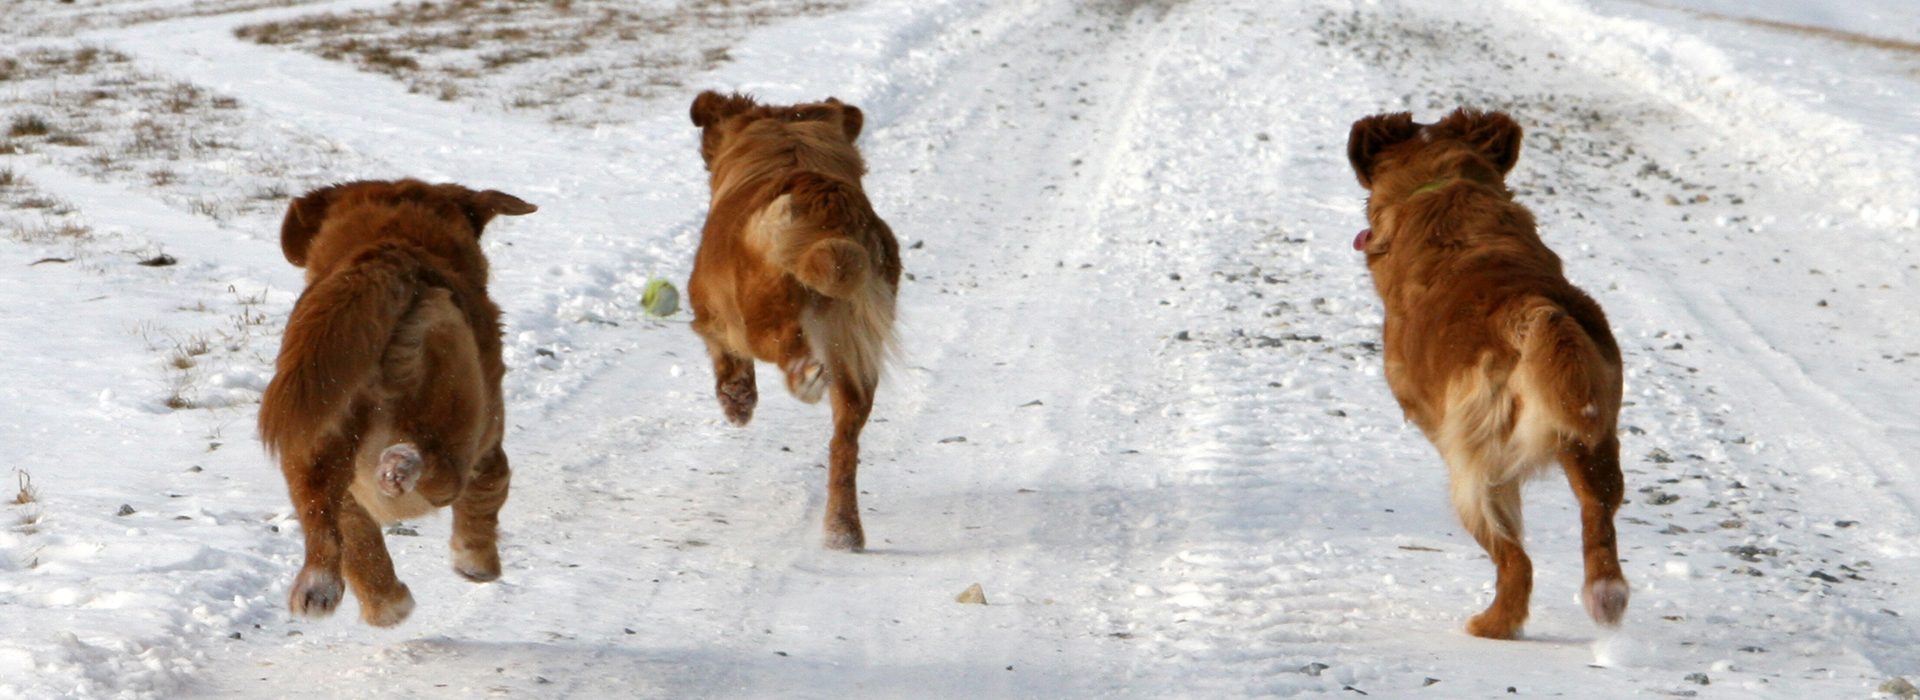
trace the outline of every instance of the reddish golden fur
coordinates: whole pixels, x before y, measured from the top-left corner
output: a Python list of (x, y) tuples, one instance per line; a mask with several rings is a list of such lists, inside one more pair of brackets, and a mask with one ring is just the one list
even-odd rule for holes
[(1532, 214), (1514, 201), (1503, 180), (1520, 155), (1521, 129), (1504, 114), (1462, 110), (1431, 126), (1418, 125), (1405, 113), (1372, 116), (1353, 124), (1348, 154), (1361, 184), (1369, 190), (1367, 264), (1385, 308), (1384, 347), (1387, 381), (1404, 411), (1438, 449), (1449, 468), (1452, 499), (1462, 521), (1495, 562), (1498, 571), (1495, 602), (1468, 624), (1470, 634), (1495, 638), (1514, 638), (1525, 622), (1531, 589), (1531, 563), (1522, 546), (1520, 488), (1524, 480), (1554, 460), (1560, 462), (1581, 505), (1586, 574), (1582, 600), (1598, 624), (1617, 625), (1626, 607), (1628, 590), (1618, 564), (1613, 518), (1624, 491), (1615, 428), (1622, 395), (1620, 355), (1600, 306), (1564, 278), (1560, 259), (1539, 239)]
[(695, 331), (704, 339), (715, 365), (717, 396), (729, 421), (745, 426), (757, 402), (754, 359), (776, 363), (783, 370), (790, 393), (810, 404), (831, 389), (835, 430), (830, 445), (830, 472), (825, 524), (827, 547), (859, 551), (865, 546), (855, 491), (859, 435), (869, 415), (892, 334), (896, 291), (901, 272), (897, 244), (889, 228), (873, 211), (859, 184), (866, 168), (853, 143), (864, 125), (861, 110), (834, 100), (789, 106), (763, 106), (744, 96), (705, 92), (697, 97), (690, 110), (693, 123), (703, 130), (701, 153), (711, 176), (712, 203), (688, 287)]
[(509, 469), (501, 444), (502, 421), (499, 311), (486, 295), (487, 264), (477, 241), (492, 216), (531, 213), (535, 207), (504, 193), (405, 180), (394, 182), (356, 182), (315, 190), (293, 201), (283, 222), (282, 246), (289, 263), (306, 268), (307, 286), (288, 320), (275, 376), (263, 396), (259, 425), (265, 447), (279, 458), (306, 540), (306, 561), (289, 594), (289, 608), (304, 616), (328, 616), (343, 598), (342, 575), (360, 601), (363, 620), (378, 627), (398, 624), (414, 608), (410, 591), (395, 577), (379, 525), (451, 505), (454, 511), (452, 547), (456, 571), (477, 582), (498, 578), (497, 513), (507, 497)]

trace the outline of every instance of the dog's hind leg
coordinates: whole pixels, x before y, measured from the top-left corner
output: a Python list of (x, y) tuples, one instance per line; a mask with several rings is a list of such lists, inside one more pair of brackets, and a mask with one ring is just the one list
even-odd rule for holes
[(415, 603), (408, 587), (397, 578), (379, 525), (359, 503), (350, 496), (342, 504), (339, 515), (344, 545), (344, 571), (347, 582), (360, 603), (362, 619), (368, 624), (379, 627), (389, 627), (402, 622), (413, 610)]
[(1627, 607), (1630, 590), (1620, 569), (1613, 518), (1623, 500), (1624, 480), (1619, 464), (1617, 438), (1610, 435), (1591, 447), (1570, 440), (1561, 447), (1560, 460), (1581, 507), (1585, 576), (1582, 599), (1589, 614), (1596, 623), (1610, 627), (1618, 625)]
[(343, 507), (353, 503), (347, 493), (354, 475), (354, 444), (342, 438), (332, 438), (324, 441), (311, 457), (286, 459), (283, 464), (291, 498), (303, 531), (305, 546), (304, 564), (289, 591), (289, 610), (302, 617), (324, 617), (333, 613), (345, 594), (341, 574), (341, 533), (339, 515)]
[(453, 531), (450, 543), (454, 569), (462, 576), (474, 582), (492, 581), (500, 577), (501, 567), (497, 546), (498, 513), (507, 499), (511, 474), (507, 458), (502, 448), (496, 445), (481, 461), (458, 498), (453, 503)]
[(1521, 482), (1517, 478), (1491, 485), (1478, 475), (1465, 475), (1457, 471), (1452, 475), (1456, 482), (1453, 487), (1454, 504), (1464, 524), (1494, 562), (1497, 571), (1495, 599), (1486, 610), (1470, 619), (1466, 631), (1475, 636), (1497, 639), (1512, 639), (1518, 635), (1527, 618), (1532, 584), (1532, 564), (1522, 545)]
[(824, 526), (824, 545), (828, 548), (859, 552), (864, 549), (864, 535), (858, 510), (856, 479), (859, 459), (859, 436), (870, 415), (874, 391), (873, 387), (863, 386), (844, 372), (837, 372), (832, 387), (834, 432), (830, 445), (830, 470)]

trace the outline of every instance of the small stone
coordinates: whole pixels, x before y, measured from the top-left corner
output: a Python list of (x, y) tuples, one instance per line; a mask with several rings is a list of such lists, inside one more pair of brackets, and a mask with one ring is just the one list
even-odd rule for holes
[(1710, 678), (1704, 673), (1697, 672), (1686, 675), (1684, 680), (1701, 685), (1710, 685)]
[(1426, 687), (1431, 686), (1440, 682), (1438, 678), (1427, 677), (1423, 679), (1422, 687)]
[(389, 526), (385, 532), (389, 535), (398, 536), (419, 536), (418, 530), (410, 526), (397, 523)]
[(985, 597), (983, 588), (981, 584), (976, 582), (955, 597), (955, 603), (968, 604), (987, 605), (987, 601)]
[(133, 507), (128, 504), (122, 504), (115, 515), (123, 517), (131, 515), (137, 512)]
[(1176, 333), (1174, 337), (1176, 340), (1185, 341), (1191, 340), (1190, 332), (1183, 330)]
[(967, 442), (967, 438), (963, 436), (953, 436), (938, 440), (938, 444), (950, 444), (963, 443)]
[(1850, 520), (1838, 520), (1833, 523), (1835, 527), (1844, 529), (1846, 528), (1850, 528), (1859, 524), (1858, 521)]
[(1672, 463), (1674, 460), (1670, 454), (1664, 450), (1659, 448), (1655, 448), (1646, 453), (1646, 459), (1654, 463), (1661, 464)]
[(1299, 668), (1299, 672), (1309, 676), (1319, 677), (1323, 671), (1331, 667), (1326, 664), (1317, 662), (1313, 662)]
[(139, 261), (138, 264), (142, 266), (155, 267), (163, 267), (176, 265), (178, 261), (173, 256), (162, 253)]
[(1808, 577), (1831, 583), (1839, 583), (1843, 580), (1819, 570), (1816, 570), (1807, 575)]
[(237, 631), (229, 634), (228, 637), (229, 639), (238, 640), (242, 639), (242, 633)]
[(1903, 677), (1896, 676), (1891, 678), (1879, 685), (1876, 692), (1904, 700), (1913, 700), (1920, 697), (1920, 689), (1916, 689), (1914, 685)]

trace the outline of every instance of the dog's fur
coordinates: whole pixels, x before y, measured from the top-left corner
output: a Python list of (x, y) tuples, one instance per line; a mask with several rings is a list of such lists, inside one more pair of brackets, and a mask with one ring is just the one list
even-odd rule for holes
[(1615, 428), (1622, 395), (1621, 357), (1600, 306), (1564, 278), (1560, 259), (1539, 239), (1531, 212), (1515, 202), (1503, 179), (1518, 161), (1522, 131), (1506, 114), (1461, 109), (1433, 125), (1417, 125), (1406, 112), (1359, 119), (1349, 132), (1349, 157), (1361, 185), (1370, 191), (1366, 210), (1372, 233), (1363, 241), (1367, 264), (1385, 308), (1384, 344), (1386, 379), (1406, 415), (1423, 430), (1449, 466), (1452, 499), (1458, 515), (1498, 568), (1495, 601), (1467, 625), (1471, 635), (1501, 639), (1516, 637), (1528, 616), (1532, 565), (1522, 546), (1521, 484), (1554, 460), (1560, 462), (1581, 505), (1586, 578), (1582, 601), (1597, 624), (1616, 626), (1627, 608), (1628, 588), (1619, 568), (1613, 520), (1624, 490)]
[(455, 571), (474, 582), (498, 578), (497, 515), (508, 494), (509, 468), (502, 446), (500, 311), (486, 295), (488, 267), (478, 242), (483, 226), (496, 215), (530, 214), (536, 207), (501, 192), (406, 180), (342, 184), (310, 192), (291, 203), (282, 225), (282, 246), (288, 262), (306, 269), (306, 286), (288, 321), (274, 378), (264, 393), (258, 426), (264, 445), (279, 458), (306, 541), (305, 563), (289, 594), (289, 609), (302, 616), (329, 616), (343, 598), (342, 575), (361, 604), (362, 618), (371, 625), (390, 626), (403, 621), (415, 605), (407, 586), (396, 578), (380, 526), (449, 505), (454, 509), (452, 555)]
[(688, 288), (696, 332), (704, 339), (715, 366), (717, 396), (728, 420), (745, 426), (757, 402), (754, 359), (776, 363), (784, 373), (788, 390), (803, 402), (815, 403), (831, 388), (834, 422), (824, 540), (829, 548), (859, 551), (865, 546), (855, 489), (859, 435), (869, 416), (883, 366), (892, 344), (896, 293), (901, 272), (897, 243), (890, 229), (872, 209), (860, 185), (866, 167), (854, 144), (864, 123), (861, 110), (836, 100), (788, 106), (762, 106), (749, 97), (708, 91), (695, 98), (690, 111), (693, 124), (702, 129), (701, 154), (710, 174), (712, 201)]

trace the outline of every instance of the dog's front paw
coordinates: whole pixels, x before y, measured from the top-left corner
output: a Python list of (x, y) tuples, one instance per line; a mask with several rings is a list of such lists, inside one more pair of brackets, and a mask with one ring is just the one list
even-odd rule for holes
[(422, 468), (422, 457), (418, 449), (410, 443), (398, 443), (387, 448), (381, 453), (376, 474), (378, 489), (387, 497), (400, 497), (412, 491), (419, 480)]
[(812, 404), (820, 400), (828, 387), (829, 377), (823, 364), (812, 358), (789, 360), (781, 366), (785, 374), (789, 390), (795, 397), (804, 403)]
[(303, 569), (296, 578), (289, 595), (289, 608), (292, 613), (302, 617), (319, 618), (331, 615), (344, 598), (344, 587), (341, 577), (335, 572), (308, 567)]
[(388, 600), (380, 602), (362, 601), (362, 618), (367, 624), (378, 627), (391, 627), (405, 620), (415, 608), (415, 602), (406, 584), (398, 584), (399, 594)]
[(501, 565), (497, 549), (490, 547), (483, 549), (467, 549), (455, 547), (453, 551), (453, 567), (458, 574), (470, 581), (478, 583), (490, 582), (499, 578), (501, 574)]
[(717, 397), (728, 420), (735, 425), (744, 426), (750, 421), (757, 403), (757, 388), (753, 377), (749, 375), (734, 378), (720, 385), (717, 389)]

